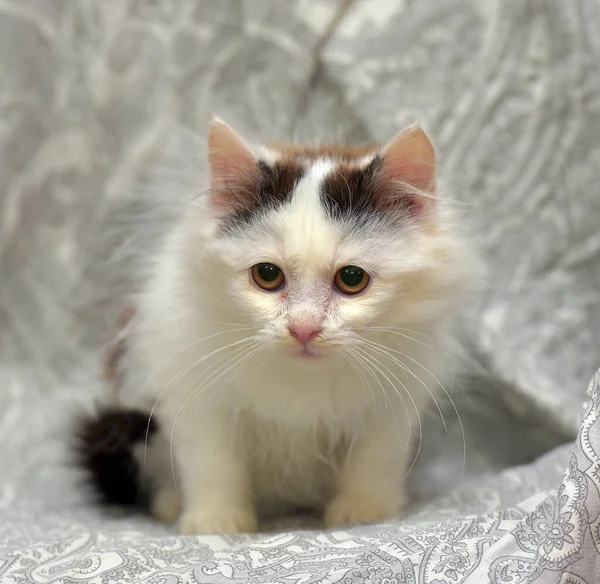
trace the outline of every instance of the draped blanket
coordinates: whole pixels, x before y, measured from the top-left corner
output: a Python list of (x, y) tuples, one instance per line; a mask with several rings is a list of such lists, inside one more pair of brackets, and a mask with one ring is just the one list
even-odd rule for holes
[[(585, 389), (600, 361), (600, 35), (600, 3), (596, 0), (255, 0), (1, 0), (0, 5), (0, 459), (0, 582), (54, 583), (284, 582), (297, 584), (349, 582), (445, 584), (492, 582), (592, 583), (600, 581), (600, 376)], [(144, 209), (143, 187), (151, 183), (171, 132), (188, 133), (197, 146), (214, 111), (269, 138), (312, 138), (310, 128), (332, 129), (338, 137), (361, 141), (385, 140), (409, 122), (420, 120), (438, 147), (441, 170), (488, 265), (488, 278), (467, 314), (467, 377), (451, 393), (456, 405), (442, 404), (448, 432), (434, 414), (424, 421), (423, 448), (408, 483), (414, 499), (405, 516), (389, 523), (328, 532), (295, 518), (254, 537), (179, 537), (175, 530), (140, 516), (102, 511), (91, 505), (68, 463), (68, 427), (73, 414), (107, 391), (98, 380), (99, 357), (131, 287), (137, 257), (150, 251), (159, 220)], [(161, 192), (174, 191), (202, 155), (184, 147), (165, 167)]]

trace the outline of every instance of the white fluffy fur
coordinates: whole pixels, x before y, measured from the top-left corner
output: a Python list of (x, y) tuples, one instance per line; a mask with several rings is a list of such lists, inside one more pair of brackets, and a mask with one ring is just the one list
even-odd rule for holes
[[(318, 191), (323, 178), (335, 169), (336, 159), (323, 159), (307, 164), (307, 171), (297, 185), (291, 203), (267, 214), (243, 231), (220, 237), (205, 196), (198, 199), (168, 236), (152, 266), (150, 277), (137, 301), (138, 311), (130, 342), (125, 398), (132, 403), (152, 407), (173, 453), (178, 494), (168, 469), (163, 469), (164, 482), (154, 502), (155, 515), (166, 520), (178, 520), (183, 533), (236, 533), (256, 530), (258, 513), (278, 512), (293, 504), (323, 509), (327, 526), (376, 521), (397, 515), (404, 500), (402, 483), (414, 456), (408, 437), (419, 441), (420, 414), (448, 377), (447, 345), (457, 302), (471, 274), (472, 255), (442, 197), (431, 202), (422, 218), (408, 220), (391, 233), (374, 223), (357, 230), (328, 220), (319, 202)], [(332, 291), (332, 281), (337, 268), (356, 263), (369, 272), (373, 281), (365, 294), (347, 298)], [(320, 323), (324, 334), (315, 342), (322, 358), (301, 358), (287, 328), (291, 319)], [(248, 269), (257, 262), (274, 262), (286, 272), (286, 294), (262, 292), (250, 281)]]

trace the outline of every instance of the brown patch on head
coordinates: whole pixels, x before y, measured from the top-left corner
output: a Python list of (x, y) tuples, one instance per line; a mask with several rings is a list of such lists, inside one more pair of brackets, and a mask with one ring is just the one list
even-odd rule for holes
[(393, 219), (402, 219), (418, 215), (422, 207), (422, 199), (411, 185), (388, 178), (385, 172), (385, 155), (378, 155), (365, 167), (341, 166), (333, 171), (326, 179), (323, 184), (321, 194), (323, 202), (328, 213), (334, 218), (341, 219), (368, 220), (375, 215), (385, 216)]
[(377, 155), (381, 148), (376, 144), (359, 147), (350, 147), (335, 144), (315, 147), (275, 144), (268, 147), (281, 155), (282, 163), (294, 165), (309, 164), (321, 159), (331, 159), (335, 165), (333, 172), (323, 183), (321, 195), (327, 211), (333, 216), (340, 217), (350, 213), (356, 216), (371, 213), (376, 210), (374, 194), (377, 186), (377, 174), (381, 167), (381, 158)]
[[(229, 195), (242, 203), (231, 213), (227, 217), (223, 227), (226, 231), (249, 221), (261, 211), (274, 209), (290, 200), (295, 186), (305, 172), (301, 164), (278, 162), (272, 165), (258, 160), (256, 178), (253, 184), (247, 184), (241, 192), (239, 187), (231, 185), (231, 189), (237, 189), (235, 193), (229, 193)], [(227, 196), (228, 192), (223, 194)]]
[(350, 147), (339, 145), (327, 145), (315, 147), (274, 144), (270, 144), (270, 149), (281, 154), (283, 160), (290, 161), (294, 159), (300, 159), (310, 161), (314, 161), (324, 158), (330, 158), (344, 165), (355, 165), (361, 162), (366, 156), (374, 156), (379, 150), (379, 145), (368, 145), (361, 147)]
[(256, 198), (254, 202), (257, 207), (262, 207), (273, 208), (287, 201), (291, 196), (293, 189), (304, 173), (304, 169), (302, 165), (294, 161), (276, 162), (273, 166), (261, 161), (258, 162), (259, 173), (256, 188)]
[(333, 217), (344, 218), (370, 218), (374, 212), (392, 218), (418, 217), (434, 198), (426, 196), (435, 191), (435, 152), (431, 143), (425, 133), (417, 126), (412, 126), (401, 132), (384, 148), (377, 150), (372, 162), (365, 166), (360, 166), (344, 163), (325, 180), (322, 191), (322, 196), (327, 210)]
[(344, 165), (340, 165), (327, 177), (322, 186), (321, 194), (323, 202), (327, 211), (332, 217), (340, 219), (351, 216), (355, 218), (366, 217), (377, 210), (375, 193), (379, 187), (377, 177), (381, 164), (381, 160), (377, 155), (370, 164), (363, 168)]
[(256, 149), (247, 143), (222, 121), (214, 120), (209, 136), (209, 160), (211, 172), (210, 202), (212, 210), (218, 218), (225, 220), (222, 226), (226, 231), (252, 220), (260, 212), (277, 208), (291, 199), (294, 189), (308, 167), (319, 160), (330, 159), (335, 167), (323, 183), (321, 195), (324, 206), (332, 217), (369, 219), (375, 214), (389, 218), (416, 216), (425, 208), (426, 200), (422, 195), (435, 190), (435, 152), (426, 134), (415, 125), (400, 133), (386, 146), (370, 145), (359, 147), (348, 147), (335, 144), (315, 147), (273, 144), (268, 147), (274, 155), (275, 161), (262, 160)]

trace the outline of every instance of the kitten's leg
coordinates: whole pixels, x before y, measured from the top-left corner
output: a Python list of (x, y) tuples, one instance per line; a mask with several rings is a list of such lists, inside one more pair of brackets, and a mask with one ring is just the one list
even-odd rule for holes
[(179, 492), (172, 486), (166, 486), (160, 488), (152, 495), (152, 499), (150, 507), (150, 511), (153, 517), (159, 521), (168, 524), (172, 524), (176, 523), (180, 516), (181, 512), (181, 497)]
[[(173, 431), (173, 451), (177, 465), (177, 487), (181, 495), (182, 505), (179, 529), (182, 534), (225, 534), (250, 533), (257, 530), (257, 522), (245, 458), (236, 447), (235, 426), (225, 420), (215, 410), (199, 412), (187, 411), (185, 416), (180, 416)], [(166, 428), (173, 428), (171, 423), (161, 423)]]
[(404, 502), (403, 479), (411, 459), (411, 450), (404, 448), (407, 432), (390, 421), (381, 422), (369, 428), (365, 428), (364, 432), (351, 449), (339, 476), (336, 495), (325, 510), (325, 523), (327, 527), (333, 527), (382, 521), (397, 516)]
[(179, 478), (178, 482), (183, 496), (183, 510), (179, 525), (182, 534), (231, 534), (256, 532), (258, 526), (250, 488), (250, 483), (245, 461), (236, 451), (231, 435), (232, 431), (231, 424), (225, 424), (215, 416), (209, 420), (204, 415), (201, 420), (196, 419), (193, 424), (187, 419), (183, 424), (185, 428), (177, 432), (174, 438), (174, 448), (178, 464)]

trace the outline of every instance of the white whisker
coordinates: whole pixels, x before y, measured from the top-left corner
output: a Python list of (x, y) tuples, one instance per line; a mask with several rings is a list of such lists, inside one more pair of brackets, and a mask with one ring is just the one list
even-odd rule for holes
[[(357, 374), (361, 380), (362, 385), (364, 390), (368, 387), (374, 407), (376, 420), (377, 420), (377, 413), (378, 409), (377, 406), (377, 402), (372, 388), (365, 376), (355, 363), (352, 360), (352, 356), (346, 351), (341, 351), (341, 353), (351, 366)], [(387, 405), (387, 398), (386, 403)]]
[(159, 368), (166, 364), (169, 360), (173, 358), (177, 355), (203, 342), (216, 337), (228, 333), (248, 331), (253, 329), (250, 327), (245, 327), (243, 328), (239, 328), (222, 331), (201, 338), (189, 343), (183, 347), (177, 350), (165, 358), (159, 363)]
[(386, 379), (391, 385), (402, 402), (407, 420), (408, 432), (407, 441), (405, 445), (405, 449), (408, 448), (411, 432), (412, 434), (410, 414), (409, 416), (408, 406), (404, 398), (395, 387), (377, 367), (373, 364), (371, 360), (364, 358), (366, 357), (354, 348), (353, 350), (355, 357), (376, 380), (378, 382), (386, 401), (386, 410), (389, 403), (395, 422), (397, 423), (396, 413), (392, 402), (384, 388), (382, 383), (378, 376), (373, 369), (373, 367), (386, 378)]
[(254, 344), (247, 347), (242, 347), (241, 354), (235, 355), (239, 360), (231, 364), (227, 364), (219, 370), (215, 371), (207, 378), (189, 395), (185, 399), (176, 413), (172, 426), (170, 434), (170, 451), (171, 467), (174, 480), (175, 480), (175, 470), (173, 452), (173, 441), (175, 429), (179, 418), (185, 407), (210, 388), (220, 379), (234, 368), (239, 367), (243, 364), (246, 357), (248, 357), (248, 353), (254, 354), (254, 351), (262, 349), (262, 345), (257, 347), (258, 343), (254, 342)]
[(366, 339), (362, 341), (368, 346), (379, 353), (387, 357), (391, 360), (399, 365), (406, 373), (410, 373), (426, 390), (435, 404), (438, 411), (445, 431), (448, 431), (447, 425), (440, 406), (432, 392), (425, 382), (424, 382), (402, 362), (389, 353), (392, 349), (378, 343)]
[(252, 341), (254, 337), (247, 337), (215, 350), (208, 354), (194, 361), (186, 367), (170, 380), (167, 384), (159, 393), (152, 407), (149, 415), (146, 429), (144, 453), (144, 457), (145, 463), (147, 458), (147, 445), (150, 429), (150, 424), (157, 407), (168, 391), (178, 380), (194, 368), (210, 357), (218, 353), (246, 342)]
[(348, 348), (347, 350), (349, 354), (353, 356), (356, 360), (357, 364), (362, 365), (369, 374), (376, 380), (379, 385), (385, 401), (385, 406), (386, 412), (389, 406), (390, 407), (395, 417), (395, 413), (391, 402), (379, 378), (370, 367), (369, 365), (365, 363), (363, 358), (355, 350), (355, 348)]
[[(397, 335), (412, 341), (418, 344), (431, 349), (432, 345), (419, 340), (407, 334), (391, 328), (385, 327), (369, 327), (365, 330), (373, 330), (387, 333)], [(431, 339), (431, 337), (427, 337), (427, 335), (422, 335), (425, 337)]]
[[(456, 405), (454, 401), (445, 387), (430, 370), (413, 358), (399, 351), (390, 348), (386, 348), (387, 350), (397, 354), (407, 359), (419, 367), (435, 381), (443, 391), (450, 402), (455, 413), (459, 424), (463, 443), (463, 457), (461, 475), (461, 479), (463, 478), (466, 466), (466, 440), (463, 423)], [(406, 369), (411, 373), (411, 375), (426, 387), (428, 386), (409, 368)], [(443, 426), (447, 429), (445, 422)], [(438, 410), (440, 409), (438, 404)]]
[(420, 451), (422, 443), (422, 438), (423, 434), (422, 429), (422, 425), (419, 411), (413, 397), (406, 387), (391, 370), (377, 359), (361, 348), (356, 348), (371, 364), (374, 367), (381, 373), (404, 403), (407, 415), (409, 425), (407, 441), (405, 445), (405, 450), (407, 449), (410, 443), (411, 428), (410, 423), (410, 417), (408, 413), (408, 408), (402, 395), (394, 384), (380, 368), (379, 366), (384, 367), (397, 382), (402, 386), (412, 403), (417, 417), (419, 428), (419, 444), (412, 464), (404, 478), (406, 478), (412, 469)]
[[(434, 341), (434, 339), (431, 335), (412, 329), (403, 327), (387, 326), (370, 326), (365, 328), (369, 330), (376, 330), (387, 331), (391, 332), (395, 331), (417, 336), (430, 341)], [(417, 340), (412, 336), (405, 337), (413, 340)]]

